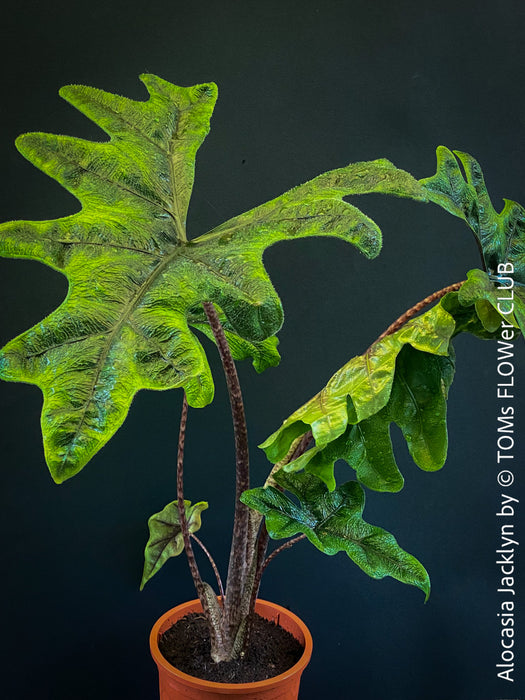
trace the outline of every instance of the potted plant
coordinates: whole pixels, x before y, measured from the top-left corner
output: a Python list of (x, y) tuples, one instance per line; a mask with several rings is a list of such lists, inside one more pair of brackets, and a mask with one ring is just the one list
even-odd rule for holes
[[(250, 697), (297, 697), (299, 678), (312, 650), (309, 632), (294, 616), (257, 599), (262, 574), (274, 556), (303, 538), (328, 555), (343, 551), (372, 578), (390, 576), (421, 589), (428, 598), (431, 582), (422, 564), (399, 546), (392, 534), (363, 520), (364, 488), (395, 493), (404, 486), (389, 437), (392, 422), (400, 428), (416, 465), (429, 472), (440, 468), (447, 457), (446, 402), (454, 371), (453, 337), (462, 331), (512, 344), (525, 325), (524, 209), (512, 201), (497, 215), (490, 202), (478, 163), (470, 156), (439, 147), (437, 174), (420, 182), (385, 159), (351, 164), (322, 174), (267, 203), (238, 216), (196, 238), (187, 238), (186, 216), (193, 184), (195, 155), (207, 133), (218, 90), (212, 83), (183, 89), (151, 75), (142, 76), (150, 99), (135, 101), (83, 86), (65, 86), (60, 94), (111, 136), (105, 144), (40, 133), (21, 136), (16, 143), (23, 155), (74, 194), (83, 206), (79, 213), (49, 222), (9, 221), (0, 227), (0, 255), (38, 260), (65, 274), (70, 282), (67, 298), (50, 316), (6, 345), (0, 353), (0, 377), (35, 384), (43, 391), (42, 429), (46, 462), (57, 484), (77, 474), (122, 425), (137, 390), (181, 388), (183, 397), (178, 446), (176, 492), (163, 510), (150, 518), (142, 588), (170, 557), (186, 554), (199, 599), (159, 620), (151, 633), (152, 652), (160, 671), (161, 697), (204, 697), (248, 693)], [(381, 252), (381, 232), (374, 222), (342, 197), (374, 192), (436, 203), (468, 224), (478, 244), (482, 266), (411, 307), (364, 351), (335, 373), (324, 388), (295, 412), (262, 445), (271, 465), (265, 484), (254, 488), (250, 482), (247, 430), (235, 361), (250, 358), (258, 373), (278, 363), (277, 334), (283, 322), (282, 305), (261, 261), (265, 250), (281, 240), (326, 235), (348, 241), (369, 259)], [(186, 501), (183, 488), (185, 432), (188, 408), (203, 408), (213, 400), (214, 383), (199, 333), (214, 341), (220, 355), (230, 397), (236, 453), (235, 513), (229, 565), (225, 584), (206, 545), (196, 536), (207, 503)], [(303, 645), (302, 657), (288, 670), (245, 684), (195, 679), (196, 674), (174, 669), (158, 652), (159, 635), (184, 613), (197, 611), (184, 624), (205, 624), (214, 670), (241, 663), (258, 624), (253, 614), (257, 607), (265, 618), (280, 621)], [(198, 545), (208, 557), (217, 582), (215, 588), (202, 579), (193, 548)], [(337, 484), (334, 463), (345, 460), (357, 477)], [(267, 555), (269, 539), (285, 541)], [(290, 689), (275, 691), (276, 681), (289, 681)]]

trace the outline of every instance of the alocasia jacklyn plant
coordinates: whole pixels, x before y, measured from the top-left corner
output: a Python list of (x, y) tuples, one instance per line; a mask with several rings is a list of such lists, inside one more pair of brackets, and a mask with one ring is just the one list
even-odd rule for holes
[[(442, 467), (447, 452), (446, 400), (454, 372), (453, 336), (466, 331), (482, 338), (498, 338), (502, 320), (517, 334), (525, 329), (525, 211), (509, 200), (499, 215), (490, 204), (478, 163), (470, 156), (439, 147), (437, 174), (420, 182), (385, 160), (356, 163), (327, 172), (252, 210), (238, 216), (194, 239), (186, 233), (186, 216), (193, 184), (195, 155), (206, 135), (218, 91), (213, 83), (182, 89), (150, 74), (141, 77), (150, 95), (148, 101), (135, 101), (83, 86), (65, 86), (60, 94), (103, 129), (111, 140), (99, 143), (40, 133), (23, 134), (16, 143), (21, 153), (79, 199), (82, 210), (57, 221), (13, 221), (0, 226), (0, 255), (40, 260), (68, 277), (68, 297), (50, 316), (6, 345), (0, 353), (0, 377), (35, 384), (43, 391), (42, 428), (46, 461), (57, 484), (77, 474), (122, 425), (137, 390), (182, 388), (183, 400), (177, 463), (177, 498), (150, 519), (142, 587), (169, 558), (185, 551), (210, 629), (214, 661), (233, 659), (243, 649), (248, 615), (252, 611), (263, 570), (274, 555), (265, 556), (269, 537), (286, 541), (277, 551), (304, 537), (327, 555), (343, 551), (372, 578), (391, 576), (429, 593), (429, 577), (422, 564), (399, 547), (393, 535), (363, 520), (364, 489), (397, 492), (404, 486), (390, 441), (390, 423), (399, 425), (416, 465), (428, 472)], [(375, 192), (434, 202), (465, 221), (475, 234), (483, 266), (413, 307), (379, 337), (364, 354), (349, 360), (317, 395), (292, 414), (261, 446), (273, 466), (263, 487), (250, 488), (247, 433), (242, 398), (234, 361), (250, 358), (258, 373), (279, 362), (276, 336), (283, 322), (282, 305), (261, 261), (265, 250), (281, 240), (311, 236), (335, 236), (352, 244), (369, 259), (381, 252), (381, 233), (374, 222), (342, 197)], [(214, 385), (206, 355), (194, 329), (215, 340), (224, 368), (231, 402), (236, 451), (236, 501), (230, 561), (225, 588), (213, 562), (219, 590), (202, 581), (192, 549), (207, 503), (183, 500), (183, 454), (188, 407), (201, 408), (213, 401)], [(498, 276), (513, 269), (514, 302), (498, 302)], [(333, 466), (342, 459), (355, 471), (355, 479), (337, 485)]]

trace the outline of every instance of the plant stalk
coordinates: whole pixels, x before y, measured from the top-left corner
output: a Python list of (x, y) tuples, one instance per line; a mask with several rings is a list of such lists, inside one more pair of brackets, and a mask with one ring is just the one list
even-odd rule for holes
[(185, 439), (188, 410), (188, 405), (185, 393), (183, 393), (183, 399), (179, 431), (177, 462), (177, 507), (181, 529), (183, 537), (185, 552), (194, 584), (205, 615), (209, 622), (210, 628), (213, 634), (213, 626), (211, 613), (205, 591), (205, 586), (201, 577), (192, 547), (186, 514), (184, 501), (183, 486), (183, 471)]
[(250, 552), (250, 509), (240, 501), (241, 494), (250, 487), (248, 438), (244, 407), (240, 385), (236, 369), (226, 337), (215, 307), (211, 302), (204, 302), (203, 307), (215, 339), (225, 374), (232, 414), (235, 445), (236, 475), (236, 494), (233, 530), (223, 610), (223, 638), (233, 645), (242, 619), (242, 601), (245, 597), (245, 587), (254, 556), (253, 545)]
[(422, 300), (406, 311), (383, 332), (370, 346), (366, 352), (370, 352), (373, 347), (380, 341), (398, 330), (425, 307), (439, 300), (449, 292), (457, 291), (465, 281), (465, 280), (455, 283), (436, 291)]
[(279, 554), (283, 551), (291, 547), (298, 542), (306, 538), (306, 534), (301, 534), (287, 541), (283, 544), (274, 550), (264, 561), (262, 566), (261, 573), (265, 570), (270, 562)]
[(214, 559), (209, 551), (203, 543), (194, 533), (190, 533), (190, 537), (197, 543), (207, 557), (215, 575), (218, 587), (220, 593), (221, 599), (222, 604), (224, 604), (224, 592), (222, 580), (217, 566)]

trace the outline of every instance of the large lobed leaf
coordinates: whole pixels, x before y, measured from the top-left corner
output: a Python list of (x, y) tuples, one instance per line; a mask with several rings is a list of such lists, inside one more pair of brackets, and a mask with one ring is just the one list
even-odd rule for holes
[[(514, 286), (513, 292), (514, 312), (522, 333), (525, 333), (525, 210), (520, 204), (504, 198), (504, 207), (500, 213), (495, 212), (486, 187), (482, 170), (478, 162), (469, 154), (458, 151), (452, 151), (441, 145), (437, 150), (437, 170), (435, 175), (420, 181), (427, 193), (429, 200), (439, 205), (452, 214), (466, 221), (476, 237), (488, 272), (497, 283), (500, 276), (505, 276), (509, 271), (508, 267), (498, 268), (509, 263), (512, 265), (511, 279)], [(464, 167), (465, 176), (461, 171), (460, 163)], [(502, 285), (510, 285), (507, 280)]]
[(393, 535), (378, 527), (368, 524), (362, 517), (365, 501), (364, 491), (358, 483), (353, 481), (342, 484), (331, 493), (321, 480), (311, 474), (303, 473), (288, 474), (281, 469), (275, 473), (275, 481), (283, 488), (295, 495), (300, 500), (298, 504), (278, 489), (271, 486), (245, 491), (241, 498), (245, 504), (263, 514), (269, 534), (274, 539), (288, 538), (303, 532), (310, 542), (323, 552), (330, 555), (343, 551), (368, 575), (377, 579), (390, 576), (404, 583), (416, 586), (422, 590), (427, 599), (430, 591), (430, 582), (426, 570), (414, 557), (399, 547)]
[(0, 378), (33, 383), (43, 390), (42, 426), (46, 458), (53, 478), (59, 483), (77, 473), (110, 438), (124, 421), (135, 393), (141, 389), (167, 389), (182, 386), (192, 407), (201, 407), (212, 401), (214, 386), (205, 353), (191, 326), (208, 333), (201, 302), (214, 301), (221, 313), (235, 358), (251, 356), (258, 371), (279, 362), (275, 337), (283, 321), (282, 306), (262, 263), (264, 249), (284, 239), (328, 235), (350, 242), (370, 259), (379, 253), (382, 237), (375, 223), (341, 198), (346, 195), (381, 192), (425, 200), (424, 189), (409, 175), (385, 160), (354, 164), (329, 172), (221, 225), (209, 233), (187, 241), (186, 216), (193, 183), (195, 155), (207, 133), (218, 90), (212, 83), (182, 89), (149, 74), (141, 77), (149, 92), (148, 101), (135, 101), (84, 86), (67, 86), (60, 94), (101, 127), (111, 139), (97, 144), (76, 138), (37, 133), (23, 135), (16, 143), (22, 154), (76, 196), (83, 208), (76, 214), (52, 221), (18, 221), (0, 225), (0, 256), (36, 259), (67, 275), (69, 285), (68, 297), (54, 313), (7, 345), (0, 354)]
[[(437, 150), (437, 171), (435, 175), (420, 181), (427, 192), (430, 200), (441, 206), (450, 213), (466, 221), (474, 233), (481, 247), (488, 272), (496, 275), (498, 264), (510, 261), (514, 265), (517, 281), (525, 282), (525, 211), (521, 205), (511, 200), (504, 199), (505, 204), (503, 209), (498, 215), (492, 204), (486, 188), (482, 171), (478, 162), (469, 154), (458, 151), (452, 151), (441, 145)], [(460, 169), (460, 162), (464, 169), (465, 177)]]
[[(431, 309), (371, 346), (367, 352), (354, 358), (334, 374), (325, 387), (286, 420), (261, 446), (272, 463), (277, 463), (284, 458), (294, 440), (311, 429), (315, 445), (283, 468), (288, 472), (307, 471), (321, 478), (330, 490), (335, 488), (334, 464), (339, 459), (346, 461), (355, 471), (360, 482), (374, 490), (396, 492), (403, 487), (403, 478), (397, 466), (390, 435), (391, 422), (401, 429), (412, 457), (419, 467), (427, 471), (439, 470), (445, 462), (448, 442), (446, 421), (447, 397), (454, 373), (454, 358), (451, 340), (458, 332), (468, 331), (482, 338), (497, 338), (503, 315), (498, 311), (498, 293), (487, 274), (479, 270), (472, 270), (458, 292), (449, 293)], [(517, 325), (512, 312), (503, 317)]]

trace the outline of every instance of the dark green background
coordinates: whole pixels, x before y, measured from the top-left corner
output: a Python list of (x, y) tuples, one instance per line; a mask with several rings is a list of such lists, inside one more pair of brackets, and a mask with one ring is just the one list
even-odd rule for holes
[[(435, 172), (434, 148), (440, 143), (472, 153), (481, 161), (497, 209), (503, 196), (524, 202), (525, 72), (525, 6), (519, 0), (499, 2), (285, 1), (60, 3), (23, 2), (3, 9), (0, 51), (2, 69), (0, 219), (58, 218), (78, 209), (72, 197), (22, 159), (12, 144), (19, 132), (38, 130), (102, 139), (100, 131), (56, 95), (60, 85), (80, 82), (143, 100), (147, 95), (136, 76), (147, 70), (183, 86), (214, 79), (220, 92), (209, 138), (198, 154), (196, 182), (188, 220), (191, 237), (322, 172), (354, 161), (385, 157), (421, 178)], [(154, 700), (157, 677), (146, 645), (150, 626), (164, 610), (194, 596), (185, 561), (173, 561), (139, 594), (147, 518), (175, 497), (175, 451), (181, 392), (138, 394), (125, 426), (81, 474), (60, 487), (53, 484), (43, 460), (39, 431), (40, 393), (33, 386), (0, 385), (1, 438), (2, 636), (6, 647), (0, 684), (7, 699), (80, 700)], [(497, 572), (494, 564), (498, 533), (495, 452), (495, 344), (462, 337), (456, 344), (458, 372), (450, 397), (450, 451), (446, 467), (436, 475), (418, 472), (396, 432), (395, 437), (407, 483), (401, 495), (368, 494), (367, 519), (394, 532), (402, 546), (420, 558), (430, 572), (434, 591), (425, 606), (420, 592), (389, 579), (372, 582), (342, 554), (328, 559), (304, 541), (270, 565), (260, 595), (291, 608), (309, 624), (314, 637), (314, 657), (304, 676), (301, 697), (370, 700), (473, 700), (518, 697), (523, 670), (512, 686), (494, 677), (499, 651)], [(269, 465), (255, 447), (353, 355), (362, 352), (393, 319), (429, 292), (464, 278), (466, 270), (478, 265), (476, 246), (465, 225), (431, 206), (370, 195), (358, 202), (384, 229), (384, 251), (376, 261), (368, 262), (352, 248), (336, 240), (297, 241), (270, 249), (265, 260), (285, 306), (286, 320), (281, 335), (282, 365), (257, 377), (247, 362), (241, 367), (253, 454), (254, 486), (263, 481)], [(224, 386), (214, 357), (218, 393), (212, 407), (189, 414), (186, 497), (210, 501), (201, 535), (223, 568), (226, 562), (233, 483), (232, 441)], [(38, 321), (65, 297), (65, 279), (36, 263), (0, 260), (1, 344)], [(523, 493), (524, 437), (516, 448), (516, 495)], [(521, 381), (517, 421), (524, 423), (524, 387)], [(524, 355), (521, 340), (516, 365), (521, 379)]]

